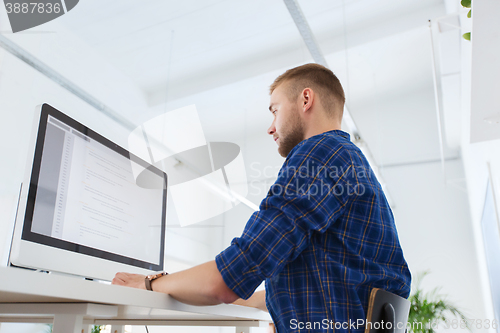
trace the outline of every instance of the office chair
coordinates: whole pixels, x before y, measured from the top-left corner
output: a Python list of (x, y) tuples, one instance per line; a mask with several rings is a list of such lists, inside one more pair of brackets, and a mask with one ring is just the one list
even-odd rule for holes
[(368, 310), (365, 326), (365, 333), (405, 333), (410, 307), (411, 303), (406, 299), (394, 294), (378, 288), (373, 288), (370, 294)]

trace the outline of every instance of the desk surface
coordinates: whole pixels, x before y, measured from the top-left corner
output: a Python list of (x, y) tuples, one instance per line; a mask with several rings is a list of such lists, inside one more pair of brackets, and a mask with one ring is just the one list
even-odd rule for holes
[[(109, 315), (106, 319), (143, 320), (174, 320), (205, 321), (209, 320), (222, 321), (256, 321), (271, 321), (269, 314), (261, 310), (234, 305), (223, 305), (198, 307), (187, 305), (179, 302), (165, 294), (85, 280), (81, 278), (36, 272), (22, 269), (6, 267), (0, 267), (0, 322), (8, 308), (17, 309), (25, 303), (90, 303), (113, 306), (117, 307), (117, 315)], [(12, 314), (18, 312), (14, 309)], [(24, 304), (27, 309), (28, 304)]]

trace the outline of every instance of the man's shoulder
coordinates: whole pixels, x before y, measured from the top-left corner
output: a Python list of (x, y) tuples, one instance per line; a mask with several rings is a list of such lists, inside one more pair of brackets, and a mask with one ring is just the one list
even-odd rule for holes
[(359, 152), (359, 150), (351, 141), (348, 133), (338, 130), (333, 130), (316, 135), (303, 141), (296, 146), (291, 152), (288, 159), (293, 160), (299, 160), (307, 158), (310, 158), (325, 162), (334, 157), (340, 157), (344, 159), (350, 159), (350, 152), (354, 150)]

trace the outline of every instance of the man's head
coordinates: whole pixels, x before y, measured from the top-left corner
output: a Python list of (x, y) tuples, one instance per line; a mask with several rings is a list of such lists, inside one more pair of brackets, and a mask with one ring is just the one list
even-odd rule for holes
[(289, 70), (278, 77), (270, 87), (271, 101), (269, 109), (274, 114), (274, 120), (267, 132), (273, 136), (279, 147), (278, 151), (284, 158), (301, 141), (314, 135), (333, 129), (340, 129), (345, 100), (344, 91), (337, 77), (326, 67), (316, 64), (307, 64)]

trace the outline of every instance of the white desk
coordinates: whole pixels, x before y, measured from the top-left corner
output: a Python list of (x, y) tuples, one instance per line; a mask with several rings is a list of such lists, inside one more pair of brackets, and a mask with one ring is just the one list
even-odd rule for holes
[(53, 333), (88, 333), (89, 325), (114, 325), (112, 332), (123, 332), (123, 325), (164, 325), (187, 326), (235, 326), (238, 332), (248, 332), (250, 327), (265, 327), (271, 320), (269, 314), (261, 310), (233, 305), (223, 305), (200, 307), (183, 304), (164, 294), (114, 285), (109, 285), (77, 278), (37, 272), (14, 268), (0, 267), (0, 322), (53, 322)]

